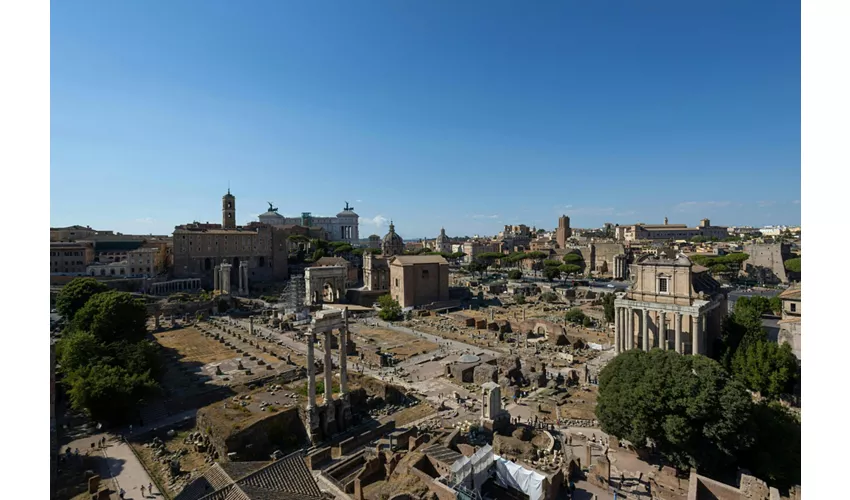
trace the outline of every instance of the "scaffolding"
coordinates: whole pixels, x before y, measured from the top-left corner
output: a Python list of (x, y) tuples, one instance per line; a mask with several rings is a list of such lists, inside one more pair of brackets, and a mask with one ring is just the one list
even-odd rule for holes
[(285, 314), (297, 314), (302, 312), (304, 308), (306, 289), (304, 275), (293, 275), (281, 295)]

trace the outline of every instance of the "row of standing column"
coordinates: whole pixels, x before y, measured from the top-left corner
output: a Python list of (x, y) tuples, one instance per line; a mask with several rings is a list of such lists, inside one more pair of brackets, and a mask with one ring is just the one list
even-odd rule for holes
[[(340, 332), (339, 346), (340, 388), (340, 399), (346, 398), (348, 393), (347, 380), (347, 339), (348, 335), (347, 314), (347, 309), (343, 309), (343, 319), (344, 325)], [(311, 329), (308, 333), (307, 344), (308, 395), (308, 409), (316, 408), (316, 388), (314, 348), (315, 334)], [(326, 331), (324, 342), (324, 365), (325, 383), (324, 396), (326, 405), (332, 399), (332, 354), (331, 343), (332, 331)]]
[(201, 288), (200, 279), (191, 279), (187, 280), (182, 280), (177, 282), (163, 283), (155, 283), (151, 285), (151, 290), (154, 294), (165, 293), (171, 293), (175, 292), (193, 290)]
[[(649, 330), (650, 318), (650, 309), (643, 309), (624, 307), (620, 307), (615, 310), (615, 352), (619, 353), (639, 347), (646, 351), (655, 346), (667, 350), (669, 346), (666, 311), (655, 311), (659, 317), (655, 334), (651, 343)], [(704, 334), (704, 323), (706, 319), (704, 315), (690, 316), (690, 332), (695, 333), (690, 339), (691, 348), (689, 354), (704, 354), (706, 350)], [(674, 312), (674, 349), (679, 353), (685, 353), (682, 324), (684, 315), (679, 312)], [(635, 311), (640, 311), (638, 318), (639, 326), (637, 346), (635, 342)]]

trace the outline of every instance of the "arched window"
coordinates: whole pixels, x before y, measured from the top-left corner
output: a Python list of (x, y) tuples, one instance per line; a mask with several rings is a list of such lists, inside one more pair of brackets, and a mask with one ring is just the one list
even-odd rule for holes
[(210, 258), (205, 258), (204, 263), (204, 270), (208, 271), (212, 269), (211, 260)]
[(262, 256), (261, 255), (258, 259), (258, 267), (265, 267), (265, 258)]

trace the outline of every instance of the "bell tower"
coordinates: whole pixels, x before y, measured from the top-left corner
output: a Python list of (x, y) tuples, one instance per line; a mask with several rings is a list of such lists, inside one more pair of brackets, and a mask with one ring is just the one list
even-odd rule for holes
[(227, 194), (222, 197), (222, 227), (225, 229), (236, 229), (236, 214), (235, 197), (230, 193), (230, 189), (228, 188)]

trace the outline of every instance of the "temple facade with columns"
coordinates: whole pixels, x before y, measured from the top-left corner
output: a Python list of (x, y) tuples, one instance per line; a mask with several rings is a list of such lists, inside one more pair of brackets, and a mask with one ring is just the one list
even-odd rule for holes
[[(347, 374), (348, 330), (348, 308), (341, 310), (326, 310), (318, 311), (311, 322), (307, 335), (307, 356), (308, 398), (306, 410), (307, 431), (311, 442), (315, 444), (349, 428), (352, 422)], [(322, 406), (317, 405), (316, 394), (316, 365), (314, 349), (317, 334), (325, 334), (322, 342), (324, 349), (324, 396)], [(340, 392), (337, 400), (333, 399), (332, 393), (333, 369), (332, 349), (333, 341), (333, 330), (339, 330), (339, 366)]]
[(710, 355), (715, 340), (719, 338), (722, 322), (727, 313), (727, 297), (720, 285), (708, 274), (708, 269), (694, 264), (683, 254), (669, 259), (663, 252), (660, 256), (646, 255), (630, 267), (631, 286), (627, 292), (615, 300), (615, 351), (618, 353), (637, 348), (647, 351), (653, 348), (673, 349), (682, 354), (695, 354)]

